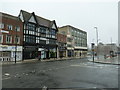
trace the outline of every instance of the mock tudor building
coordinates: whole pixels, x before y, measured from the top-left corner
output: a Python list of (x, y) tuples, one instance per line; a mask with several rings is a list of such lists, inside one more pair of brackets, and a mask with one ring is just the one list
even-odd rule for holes
[(24, 34), (23, 32), (24, 37), (22, 38), (24, 38), (23, 45), (23, 58), (26, 59), (33, 59), (39, 57), (42, 59), (49, 58), (56, 58), (57, 56), (57, 35), (56, 35), (58, 31), (55, 20), (51, 21), (49, 20), (36, 15), (35, 15), (34, 11), (33, 13), (31, 13), (21, 10), (19, 16), (19, 17), (23, 23), (23, 28)]
[(65, 25), (67, 26), (60, 27), (58, 28), (59, 32), (64, 33), (67, 35), (67, 53), (68, 57), (82, 57), (86, 56), (87, 52), (87, 33), (84, 31), (69, 25)]
[(4, 13), (0, 12), (1, 21), (0, 22), (0, 61), (14, 61), (15, 59), (15, 55), (16, 57), (17, 62), (18, 60), (22, 60), (22, 46), (23, 42), (22, 44), (23, 38), (23, 27), (22, 23), (18, 17), (14, 16)]

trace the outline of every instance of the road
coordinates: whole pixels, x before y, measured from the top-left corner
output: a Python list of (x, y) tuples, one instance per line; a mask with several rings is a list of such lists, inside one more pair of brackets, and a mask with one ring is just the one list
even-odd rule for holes
[(118, 65), (99, 64), (90, 62), (86, 59), (76, 59), (72, 60), (55, 61), (51, 62), (37, 62), (26, 64), (20, 64), (4, 66), (2, 68), (2, 83), (3, 88), (41, 88), (45, 87), (52, 88), (118, 88)]

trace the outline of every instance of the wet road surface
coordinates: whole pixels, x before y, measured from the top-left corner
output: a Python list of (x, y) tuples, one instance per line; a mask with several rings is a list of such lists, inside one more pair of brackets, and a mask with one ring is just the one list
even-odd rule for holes
[(59, 61), (47, 62), (38, 62), (26, 64), (20, 64), (4, 66), (2, 68), (2, 82), (3, 88), (43, 88), (44, 86), (50, 88), (118, 88), (118, 65), (99, 64), (94, 63), (90, 62), (86, 59), (76, 59), (74, 60)]

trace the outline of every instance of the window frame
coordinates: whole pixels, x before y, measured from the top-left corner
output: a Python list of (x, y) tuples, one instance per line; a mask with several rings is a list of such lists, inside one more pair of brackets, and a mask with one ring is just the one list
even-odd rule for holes
[[(6, 39), (6, 43), (12, 43), (12, 36), (10, 35), (6, 35)], [(8, 39), (9, 36), (10, 38), (9, 37), (10, 41), (10, 42), (7, 41)]]

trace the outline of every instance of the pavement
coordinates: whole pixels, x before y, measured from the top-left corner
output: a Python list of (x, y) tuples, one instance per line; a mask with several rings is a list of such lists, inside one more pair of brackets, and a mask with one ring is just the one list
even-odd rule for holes
[[(97, 57), (94, 58), (94, 62), (97, 63), (107, 64), (120, 65), (120, 60), (119, 59), (120, 57), (118, 55), (117, 57), (113, 57), (109, 58), (111, 57), (105, 59), (102, 57), (103, 58)], [(93, 58), (92, 57), (88, 57), (88, 60), (91, 62), (93, 62)]]
[[(4, 61), (0, 63), (0, 65), (5, 65), (18, 64), (30, 63), (41, 62), (45, 62), (58, 61), (68, 60), (75, 59), (80, 59), (85, 57), (65, 57), (63, 58), (54, 58), (41, 60), (35, 59), (29, 59), (22, 61), (17, 61), (16, 63), (13, 61)], [(102, 57), (97, 58), (96, 56), (94, 59), (94, 63), (108, 64), (119, 65), (120, 65), (120, 61), (119, 60), (120, 56), (116, 56), (118, 57), (107, 58), (105, 59)], [(93, 58), (91, 56), (87, 56), (88, 60), (88, 61), (93, 62)]]
[(19, 61), (18, 60), (15, 64), (15, 61), (1, 61), (0, 66), (5, 65), (10, 65), (14, 64), (12, 65), (17, 64), (22, 64), (29, 63), (42, 62), (46, 62), (59, 61), (67, 60), (76, 59), (85, 58), (83, 57), (65, 57), (63, 58), (57, 58), (45, 59), (41, 60), (35, 59), (29, 59), (25, 60), (21, 61), (23, 60)]

